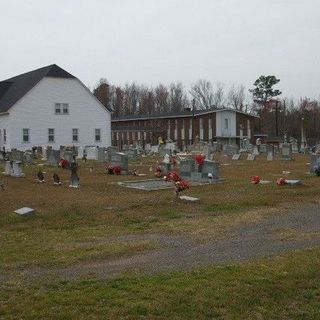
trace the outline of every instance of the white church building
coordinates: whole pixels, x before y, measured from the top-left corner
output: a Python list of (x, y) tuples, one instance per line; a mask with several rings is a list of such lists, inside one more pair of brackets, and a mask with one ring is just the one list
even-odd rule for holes
[(54, 64), (16, 76), (0, 82), (0, 149), (10, 150), (14, 148), (21, 150), (27, 150), (35, 146), (50, 146), (54, 149), (59, 149), (60, 145), (67, 145), (82, 146), (91, 145), (102, 147), (111, 146), (111, 111), (101, 104), (85, 85), (77, 78), (58, 66)]

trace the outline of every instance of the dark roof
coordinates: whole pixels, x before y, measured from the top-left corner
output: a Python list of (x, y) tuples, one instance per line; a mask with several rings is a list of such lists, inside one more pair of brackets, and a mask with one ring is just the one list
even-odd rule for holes
[(53, 64), (48, 66), (25, 73), (5, 80), (0, 82), (0, 113), (6, 112), (19, 100), (29, 91), (41, 80), (45, 77), (66, 78), (75, 78), (75, 77), (55, 64)]
[(119, 121), (133, 120), (154, 119), (176, 118), (179, 117), (189, 117), (201, 115), (210, 113), (214, 113), (224, 111), (231, 111), (244, 114), (248, 116), (250, 116), (258, 118), (258, 116), (233, 109), (229, 108), (222, 108), (224, 109), (202, 110), (195, 110), (194, 112), (190, 111), (173, 112), (154, 114), (141, 114), (127, 115), (116, 117), (112, 117), (112, 121), (118, 122)]

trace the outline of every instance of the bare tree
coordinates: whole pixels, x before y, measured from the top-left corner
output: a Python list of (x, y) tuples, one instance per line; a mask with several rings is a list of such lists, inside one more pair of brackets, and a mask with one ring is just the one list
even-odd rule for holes
[(155, 106), (156, 112), (160, 113), (164, 113), (169, 111), (169, 93), (167, 87), (162, 84), (160, 84), (155, 88), (154, 92), (155, 96)]
[(216, 84), (216, 89), (214, 93), (214, 97), (213, 102), (214, 108), (218, 109), (223, 107), (225, 100), (224, 86), (222, 83), (218, 82)]
[(96, 85), (93, 91), (93, 94), (104, 106), (109, 107), (110, 107), (110, 86), (107, 80), (108, 79), (103, 78), (102, 77)]
[(171, 111), (175, 112), (179, 112), (183, 110), (189, 105), (187, 97), (182, 84), (180, 83), (171, 83), (169, 89), (169, 102), (171, 107)]
[(235, 110), (244, 111), (245, 107), (244, 105), (245, 97), (245, 87), (242, 85), (237, 86), (237, 87), (234, 85), (233, 84), (229, 91), (228, 96), (228, 102)]
[(211, 82), (204, 79), (201, 79), (191, 86), (190, 93), (193, 98), (195, 102), (195, 106), (197, 109), (208, 110), (212, 108), (213, 108), (214, 100), (214, 94)]

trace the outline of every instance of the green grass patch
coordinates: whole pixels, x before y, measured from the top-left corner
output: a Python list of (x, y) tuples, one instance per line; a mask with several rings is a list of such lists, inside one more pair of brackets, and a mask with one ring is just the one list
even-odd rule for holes
[(81, 279), (74, 281), (59, 281), (49, 282), (37, 281), (24, 283), (14, 282), (0, 284), (0, 298), (2, 302), (0, 310), (0, 317), (7, 319), (137, 319), (145, 318), (150, 319), (320, 319), (319, 303), (320, 293), (320, 249), (314, 249), (287, 254), (281, 257), (266, 259), (256, 262), (200, 269), (196, 269), (190, 272), (180, 271), (165, 274), (145, 275), (128, 274), (114, 279)]

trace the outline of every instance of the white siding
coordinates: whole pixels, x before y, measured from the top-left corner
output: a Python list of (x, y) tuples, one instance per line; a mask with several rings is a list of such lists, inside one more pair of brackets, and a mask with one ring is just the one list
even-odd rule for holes
[[(9, 148), (9, 129), (8, 131), (9, 125), (9, 119), (8, 115), (4, 115), (0, 116), (0, 150), (1, 152), (4, 145), (7, 148), (5, 149)], [(6, 139), (7, 141), (5, 145), (3, 138), (4, 134), (4, 128), (6, 131)]]
[[(216, 113), (216, 128), (217, 136), (222, 137), (235, 137), (236, 135), (236, 113), (232, 111), (222, 111)], [(225, 127), (225, 122), (226, 118), (228, 123), (228, 128)]]
[[(58, 149), (60, 145), (69, 145), (73, 144), (77, 146), (93, 145), (102, 146), (111, 146), (111, 123), (110, 112), (105, 109), (91, 94), (82, 84), (78, 79), (47, 78), (43, 79), (9, 110), (10, 114), (10, 128), (9, 126), (11, 148), (16, 148), (22, 150), (29, 149), (33, 146), (50, 145), (55, 149)], [(55, 114), (55, 103), (69, 103), (69, 114), (65, 115), (59, 115)], [(30, 143), (22, 143), (22, 128), (30, 128)], [(73, 143), (72, 141), (72, 128), (79, 128), (79, 143)], [(54, 143), (48, 143), (48, 128), (55, 128), (55, 139)], [(101, 142), (95, 142), (95, 128), (101, 129)]]

